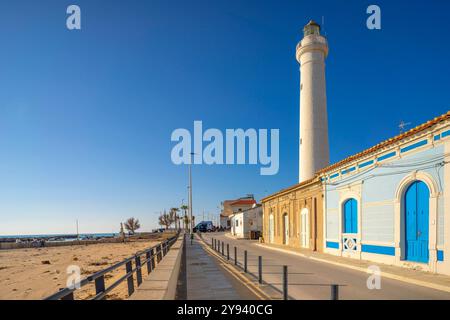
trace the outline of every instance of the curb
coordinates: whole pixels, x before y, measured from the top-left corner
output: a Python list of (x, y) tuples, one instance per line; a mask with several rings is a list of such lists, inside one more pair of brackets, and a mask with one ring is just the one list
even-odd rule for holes
[[(366, 273), (368, 273), (366, 268), (348, 265), (346, 264), (313, 257), (305, 255), (301, 253), (279, 248), (272, 247), (259, 243), (255, 243), (255, 245), (271, 250), (287, 253), (288, 254), (300, 256), (305, 258), (324, 263), (326, 263)], [(419, 280), (412, 279), (407, 277), (381, 271), (381, 276), (395, 280), (401, 281), (407, 283), (425, 287), (450, 293), (450, 287), (448, 286), (441, 285)]]

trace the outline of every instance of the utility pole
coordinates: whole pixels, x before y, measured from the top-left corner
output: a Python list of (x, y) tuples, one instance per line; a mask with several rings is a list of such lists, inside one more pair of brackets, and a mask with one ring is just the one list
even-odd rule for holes
[(192, 167), (193, 157), (194, 153), (191, 153), (191, 160), (189, 166), (189, 221), (189, 230), (191, 235), (193, 232), (193, 227), (192, 225), (193, 221), (192, 216), (193, 218), (193, 213), (192, 194)]
[(78, 219), (76, 219), (76, 225), (77, 239), (79, 242), (79, 232), (78, 223)]

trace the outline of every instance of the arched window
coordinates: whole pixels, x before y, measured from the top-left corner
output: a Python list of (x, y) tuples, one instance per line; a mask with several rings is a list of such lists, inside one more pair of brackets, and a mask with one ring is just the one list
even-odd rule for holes
[(288, 243), (289, 245), (289, 217), (287, 213), (284, 213), (283, 216), (283, 244), (287, 245)]
[(271, 213), (269, 217), (269, 243), (273, 243), (274, 239), (274, 215)]
[(349, 199), (344, 202), (343, 207), (343, 233), (358, 233), (358, 216), (357, 201), (354, 199)]
[(309, 211), (307, 208), (303, 208), (300, 214), (300, 224), (301, 224), (300, 228), (300, 232), (301, 246), (304, 248), (308, 248), (309, 246), (310, 231), (309, 228)]

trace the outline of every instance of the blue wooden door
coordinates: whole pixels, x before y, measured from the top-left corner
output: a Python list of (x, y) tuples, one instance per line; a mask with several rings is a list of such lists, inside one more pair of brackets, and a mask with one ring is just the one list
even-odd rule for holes
[(358, 233), (358, 226), (357, 207), (357, 201), (354, 199), (348, 199), (344, 204), (344, 233)]
[(427, 263), (429, 259), (429, 252), (428, 248), (429, 240), (429, 190), (425, 183), (421, 181), (416, 181), (409, 186), (405, 195), (405, 216), (406, 260)]

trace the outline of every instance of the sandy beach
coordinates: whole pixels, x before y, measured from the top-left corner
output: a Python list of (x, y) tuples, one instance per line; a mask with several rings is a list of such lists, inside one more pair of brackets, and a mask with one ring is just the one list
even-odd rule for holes
[[(4, 250), (0, 250), (0, 299), (6, 300), (25, 299), (42, 299), (65, 287), (68, 275), (67, 266), (76, 265), (80, 267), (82, 278), (108, 267), (131, 256), (136, 252), (151, 247), (159, 242), (152, 240), (140, 240), (126, 243), (108, 243), (45, 248), (39, 248)], [(108, 299), (123, 299), (127, 297), (127, 288), (126, 281), (109, 293)], [(75, 299), (86, 299), (93, 296), (95, 291), (93, 285), (88, 285), (76, 291)], [(125, 274), (125, 266), (108, 274), (105, 278), (107, 286)]]

